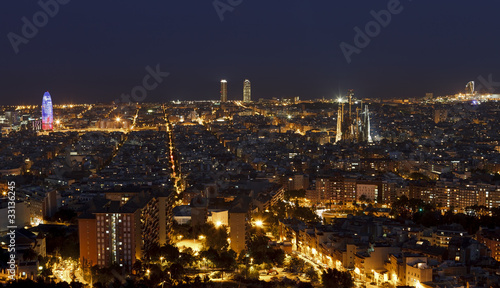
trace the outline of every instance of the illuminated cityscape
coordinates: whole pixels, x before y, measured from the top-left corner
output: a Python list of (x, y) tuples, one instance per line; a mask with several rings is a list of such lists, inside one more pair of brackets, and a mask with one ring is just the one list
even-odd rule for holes
[[(4, 163), (1, 172), (5, 180), (28, 176), (32, 180), (17, 187), (17, 225), (27, 227), (18, 231), (38, 254), (56, 258), (50, 262), (38, 262), (32, 273), (27, 262), (19, 261), (19, 277), (36, 279), (50, 274), (60, 281), (75, 279), (80, 282), (101, 281), (107, 267), (114, 267), (124, 275), (135, 275), (136, 281), (153, 281), (152, 274), (178, 264), (189, 270), (187, 277), (207, 277), (215, 281), (223, 281), (214, 272), (224, 271), (225, 278), (279, 281), (279, 277), (307, 283), (318, 281), (329, 267), (350, 276), (354, 286), (377, 285), (426, 287), (449, 280), (473, 263), (477, 273), (485, 273), (500, 260), (497, 232), (489, 223), (497, 220), (500, 203), (500, 155), (497, 101), (430, 104), (424, 98), (418, 103), (355, 98), (353, 90), (348, 90), (345, 98), (309, 100), (275, 99), (241, 103), (237, 101), (192, 101), (163, 103), (54, 105), (54, 117), (58, 122), (50, 132), (33, 130), (30, 121), (37, 121), (38, 106), (4, 107), (4, 114), (10, 111), (15, 115), (1, 139), (8, 152), (1, 155)], [(56, 244), (50, 230), (59, 227), (68, 236)], [(218, 257), (228, 257), (230, 269), (225, 268)], [(55, 249), (59, 245), (69, 245), (66, 250)], [(43, 150), (29, 149), (37, 144)], [(400, 114), (409, 116), (398, 122)], [(164, 281), (174, 281), (167, 275)]]
[(431, 4), (424, 1), (247, 1), (225, 0), (203, 1), (102, 1), (93, 5), (83, 1), (42, 0), (38, 1), (6, 1), (2, 21), (4, 32), (1, 73), (3, 98), (0, 102), (0, 277), (1, 287), (66, 288), (145, 288), (500, 288), (500, 104), (499, 37), (495, 37), (500, 2), (435, 1)]

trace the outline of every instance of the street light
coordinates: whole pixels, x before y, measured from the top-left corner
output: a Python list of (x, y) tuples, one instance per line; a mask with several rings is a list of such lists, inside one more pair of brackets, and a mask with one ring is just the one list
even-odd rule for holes
[(264, 226), (263, 225), (263, 221), (262, 220), (259, 220), (255, 221), (255, 226), (260, 227)]

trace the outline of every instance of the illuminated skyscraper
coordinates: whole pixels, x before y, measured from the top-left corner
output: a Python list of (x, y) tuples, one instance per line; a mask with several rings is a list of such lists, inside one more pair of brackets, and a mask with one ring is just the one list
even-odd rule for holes
[(251, 102), (251, 84), (249, 80), (247, 79), (245, 79), (243, 87), (243, 102)]
[(43, 95), (42, 108), (42, 130), (53, 130), (53, 110), (51, 97), (48, 91)]
[(339, 98), (338, 101), (339, 105), (338, 103), (337, 123), (336, 138), (335, 143), (336, 143), (342, 140), (342, 123), (343, 111), (342, 113), (343, 108), (343, 104), (341, 98)]
[(221, 82), (221, 102), (227, 102), (227, 80), (222, 79)]

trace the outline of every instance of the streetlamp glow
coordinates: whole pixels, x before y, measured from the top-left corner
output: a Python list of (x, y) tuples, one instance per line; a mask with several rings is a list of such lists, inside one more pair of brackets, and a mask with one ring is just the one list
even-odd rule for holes
[(263, 221), (261, 220), (257, 220), (256, 222), (255, 220), (255, 225), (258, 227), (262, 227), (263, 225)]

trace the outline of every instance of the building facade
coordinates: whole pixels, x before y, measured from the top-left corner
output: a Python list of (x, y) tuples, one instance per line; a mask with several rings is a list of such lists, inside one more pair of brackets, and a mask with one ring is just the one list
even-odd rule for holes
[(247, 103), (250, 102), (251, 102), (251, 84), (249, 80), (247, 79), (244, 80), (243, 91), (243, 102)]
[(48, 91), (43, 95), (42, 106), (42, 130), (53, 130), (53, 110), (51, 96)]
[(221, 81), (221, 97), (220, 101), (223, 102), (227, 102), (227, 80), (223, 79)]
[(100, 198), (93, 200), (86, 212), (79, 217), (80, 259), (82, 265), (87, 266), (97, 265), (101, 267), (108, 267), (112, 265), (118, 265), (129, 272), (136, 260), (144, 257), (149, 249), (155, 246), (160, 246), (169, 242), (169, 233), (172, 223), (172, 199), (171, 194), (142, 192), (125, 203), (121, 201)]

